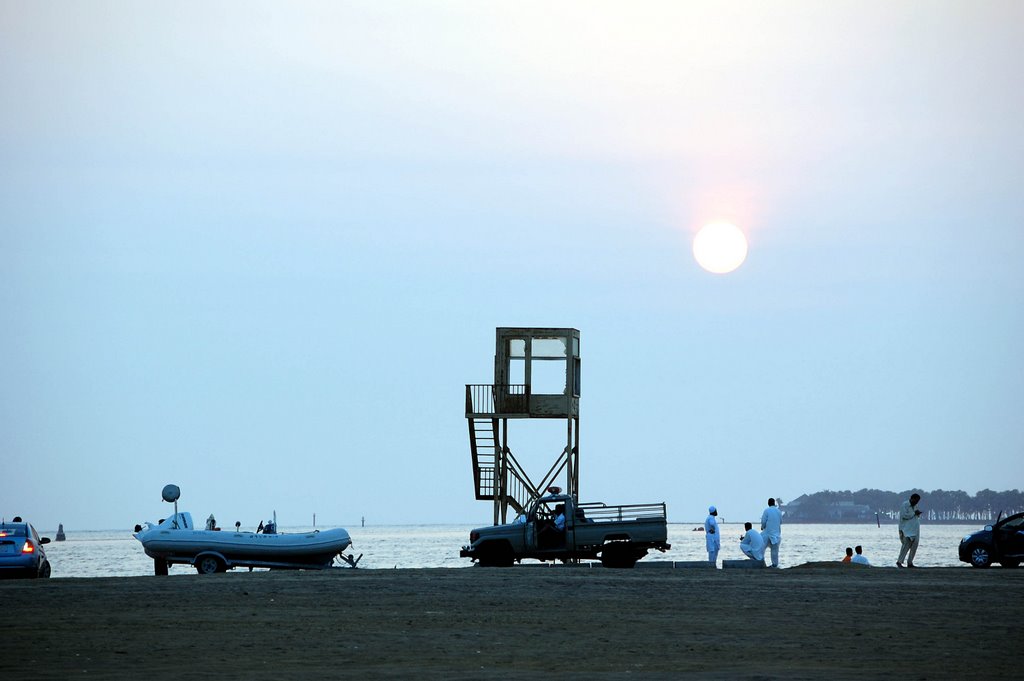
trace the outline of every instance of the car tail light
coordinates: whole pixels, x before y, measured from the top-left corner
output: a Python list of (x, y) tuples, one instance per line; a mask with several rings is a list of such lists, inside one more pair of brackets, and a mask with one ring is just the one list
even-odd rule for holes
[(34, 553), (35, 547), (31, 543), (26, 541), (22, 549), (22, 554), (29, 554)]

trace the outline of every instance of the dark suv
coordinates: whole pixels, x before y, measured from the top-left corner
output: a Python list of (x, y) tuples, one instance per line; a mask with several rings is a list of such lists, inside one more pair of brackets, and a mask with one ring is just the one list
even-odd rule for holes
[(959, 559), (978, 568), (987, 568), (995, 561), (1006, 567), (1017, 567), (1024, 558), (1024, 513), (1018, 513), (997, 521), (992, 525), (986, 525), (984, 529), (964, 537), (959, 546)]
[(15, 577), (46, 578), (50, 576), (51, 569), (42, 546), (50, 542), (48, 537), (40, 537), (32, 525), (17, 518), (15, 522), (0, 522), (0, 577)]

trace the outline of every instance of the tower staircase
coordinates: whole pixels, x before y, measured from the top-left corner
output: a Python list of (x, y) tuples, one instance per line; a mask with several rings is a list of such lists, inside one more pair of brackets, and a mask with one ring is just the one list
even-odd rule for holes
[(476, 500), (498, 500), (505, 503), (517, 513), (524, 513), (533, 501), (541, 496), (538, 486), (533, 482), (509, 449), (501, 445), (499, 435), (499, 422), (497, 418), (479, 417), (468, 417), (468, 421)]

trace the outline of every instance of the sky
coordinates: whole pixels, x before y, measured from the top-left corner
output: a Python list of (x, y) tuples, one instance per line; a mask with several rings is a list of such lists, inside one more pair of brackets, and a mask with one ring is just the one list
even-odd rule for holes
[[(700, 521), (712, 503), (727, 521), (756, 520), (770, 495), (787, 500), (822, 490), (1024, 488), (1021, 339), (1024, 334), (1024, 87), (1024, 4), (1017, 2), (334, 2), (0, 2), (0, 516), (23, 515), (39, 528), (118, 529), (170, 513), (159, 492), (169, 482), (181, 487), (181, 509), (250, 527), (276, 511), (281, 525), (336, 524), (490, 523), (491, 503), (475, 500), (463, 393), (467, 383), (492, 383), (496, 326), (572, 327), (581, 330), (580, 497), (610, 503), (667, 502), (670, 522)], [(695, 231), (710, 220), (731, 220), (747, 234), (748, 259), (732, 274), (711, 274), (698, 267), (690, 250)], [(538, 479), (562, 450), (565, 424), (530, 420), (511, 423), (509, 445)]]

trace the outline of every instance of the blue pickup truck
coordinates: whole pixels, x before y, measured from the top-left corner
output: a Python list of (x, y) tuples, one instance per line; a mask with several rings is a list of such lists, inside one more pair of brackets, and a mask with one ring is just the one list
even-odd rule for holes
[(480, 566), (505, 567), (526, 559), (566, 562), (598, 558), (605, 567), (631, 568), (652, 549), (664, 552), (671, 547), (667, 542), (667, 518), (665, 504), (609, 505), (602, 503), (578, 503), (571, 495), (551, 494), (533, 501), (526, 513), (519, 515), (513, 523), (473, 529), (470, 535), (470, 544), (462, 548), (459, 556), (470, 558)]

